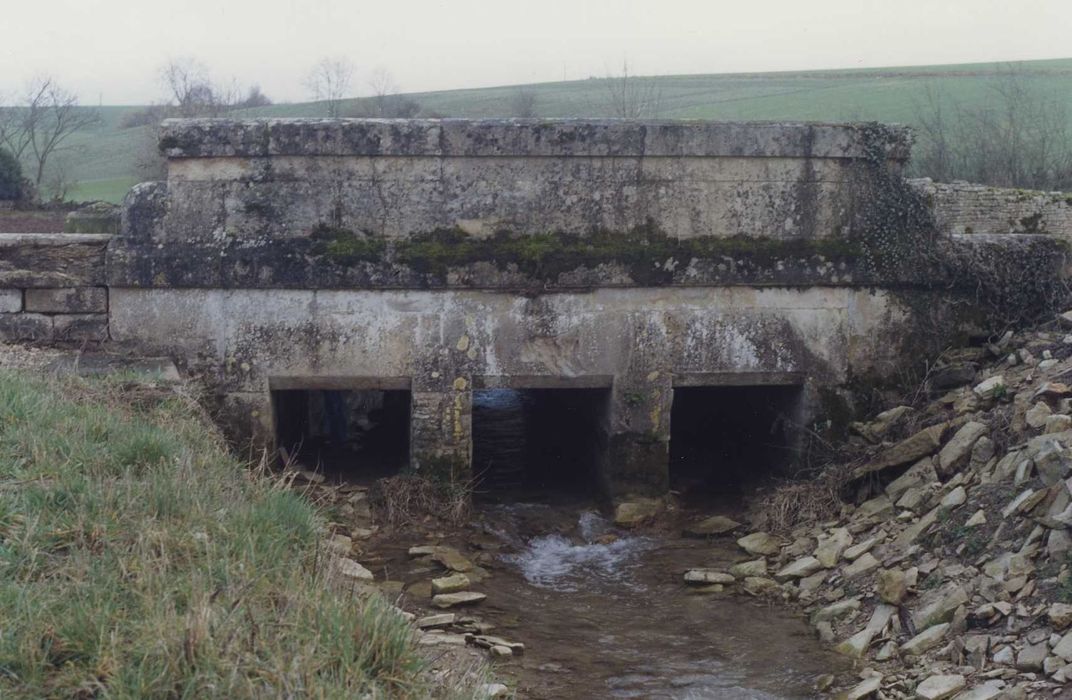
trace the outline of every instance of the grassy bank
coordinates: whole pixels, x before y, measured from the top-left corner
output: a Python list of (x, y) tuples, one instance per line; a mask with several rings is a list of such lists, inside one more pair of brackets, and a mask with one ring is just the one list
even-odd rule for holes
[(403, 619), (377, 596), (362, 600), (330, 584), (323, 574), (322, 521), (305, 499), (234, 461), (192, 402), (168, 390), (141, 385), (39, 378), (0, 372), (0, 697), (65, 697), (429, 697), (425, 664)]

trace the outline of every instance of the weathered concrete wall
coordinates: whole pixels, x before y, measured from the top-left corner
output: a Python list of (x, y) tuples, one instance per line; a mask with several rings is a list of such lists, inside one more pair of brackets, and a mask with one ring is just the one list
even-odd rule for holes
[[(122, 344), (169, 356), (208, 381), (236, 435), (270, 446), (273, 438), (272, 389), (371, 388), (411, 390), (411, 466), (427, 475), (467, 476), (471, 457), (471, 407), (473, 387), (604, 387), (610, 389), (608, 449), (601, 462), (603, 482), (612, 494), (665, 489), (674, 386), (783, 383), (803, 387), (798, 421), (822, 418), (828, 401), (851, 382), (884, 375), (908, 353), (916, 336), (954, 331), (947, 304), (965, 286), (979, 298), (969, 264), (946, 264), (938, 253), (961, 245), (934, 232), (921, 196), (900, 178), (910, 139), (904, 130), (870, 124), (745, 124), (579, 121), (200, 120), (166, 123), (161, 141), (169, 162), (167, 182), (139, 184), (126, 199), (120, 233), (107, 247), (112, 337)], [(986, 241), (963, 260), (1002, 256), (1002, 242)], [(1053, 243), (1022, 236), (1018, 249), (1030, 261), (1033, 247)]]
[[(110, 281), (113, 286), (310, 288), (525, 287), (551, 288), (649, 284), (657, 271), (664, 283), (782, 283), (794, 268), (805, 282), (830, 273), (831, 261), (846, 270), (846, 241), (865, 218), (875, 178), (898, 172), (908, 149), (905, 131), (871, 125), (662, 123), (608, 121), (262, 120), (248, 122), (166, 121), (161, 141), (169, 158), (168, 181), (138, 186), (126, 203), (122, 237), (110, 251)], [(712, 259), (721, 261), (711, 272), (689, 266)], [(746, 256), (745, 271), (721, 259)]]
[(213, 383), (239, 433), (272, 440), (271, 389), (355, 385), (412, 390), (411, 453), (414, 468), (429, 472), (466, 472), (470, 466), (470, 394), (475, 386), (601, 386), (611, 389), (610, 432), (603, 479), (610, 491), (666, 488), (670, 409), (674, 384), (789, 382), (807, 387), (803, 418), (816, 414), (818, 391), (892, 361), (900, 336), (901, 307), (885, 294), (861, 290), (898, 278), (869, 264), (855, 239), (862, 227), (875, 227), (874, 191), (896, 182), (909, 145), (905, 131), (874, 125), (678, 123), (605, 121), (198, 120), (165, 122), (160, 143), (168, 157), (168, 181), (135, 187), (125, 204), (121, 234), (108, 249), (108, 277), (112, 292), (112, 334), (119, 341), (172, 355)]
[(920, 191), (931, 208), (939, 231), (950, 234), (1011, 234), (1026, 233), (1049, 234), (1072, 239), (1072, 195), (1059, 192), (1048, 192), (994, 187), (963, 182), (936, 183), (928, 179), (915, 179), (908, 182)]
[(93, 341), (100, 342), (108, 339), (108, 292), (105, 286), (105, 249), (111, 236), (103, 234), (0, 234), (0, 340), (7, 342)]
[(208, 120), (165, 122), (161, 139), (168, 157), (169, 208), (159, 238), (192, 241), (225, 236), (250, 241), (308, 236), (318, 225), (392, 238), (457, 227), (480, 237), (502, 230), (525, 233), (624, 231), (650, 223), (674, 239), (701, 236), (799, 237), (816, 238), (836, 235), (849, 225), (852, 203), (846, 182), (860, 175), (848, 172), (853, 162), (872, 155), (897, 164), (908, 155), (905, 133), (891, 129), (880, 134), (844, 125), (806, 124), (759, 124), (545, 120), (269, 120), (227, 124)]
[[(552, 294), (536, 297), (469, 291), (423, 291), (113, 290), (112, 334), (118, 341), (157, 342), (159, 350), (187, 358), (193, 370), (211, 373), (239, 420), (246, 422), (249, 433), (270, 436), (272, 415), (267, 392), (272, 388), (377, 387), (413, 390), (413, 450), (418, 470), (445, 458), (467, 466), (470, 440), (469, 407), (473, 387), (604, 386), (632, 401), (612, 400), (612, 457), (606, 479), (616, 491), (666, 487), (670, 407), (673, 385), (788, 383), (814, 387), (844, 383), (850, 371), (863, 372), (889, 361), (902, 310), (885, 294), (845, 289), (737, 288), (691, 289), (605, 289), (586, 294)], [(653, 452), (650, 460), (638, 460), (637, 445)]]

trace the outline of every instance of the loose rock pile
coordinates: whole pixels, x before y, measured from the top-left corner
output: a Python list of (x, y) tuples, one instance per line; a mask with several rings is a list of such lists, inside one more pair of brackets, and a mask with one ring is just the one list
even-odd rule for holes
[[(857, 662), (860, 681), (838, 693), (838, 698), (986, 699), (1072, 696), (1072, 633), (1072, 414), (1072, 350), (1072, 337), (1060, 332), (1038, 332), (1015, 337), (1009, 334), (987, 347), (958, 352), (931, 374), (925, 388), (933, 399), (920, 407), (898, 406), (854, 427), (858, 459), (847, 486), (859, 493), (858, 506), (845, 506), (839, 518), (799, 527), (782, 535), (755, 531), (736, 540), (747, 556), (727, 571), (697, 569), (684, 574), (686, 583), (713, 591), (733, 587), (748, 594), (779, 597), (801, 606), (820, 637)], [(832, 676), (820, 680), (820, 691), (836, 682)]]

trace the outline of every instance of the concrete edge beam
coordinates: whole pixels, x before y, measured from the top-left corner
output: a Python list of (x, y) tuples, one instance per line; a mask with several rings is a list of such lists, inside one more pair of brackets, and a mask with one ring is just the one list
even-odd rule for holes
[(396, 390), (409, 391), (413, 381), (407, 377), (367, 377), (345, 376), (297, 376), (272, 376), (268, 378), (269, 387), (270, 391), (300, 390), (349, 390), (353, 391), (362, 390), (374, 390), (385, 391)]
[(859, 123), (652, 121), (601, 119), (425, 119), (396, 120), (370, 119), (167, 119), (162, 124), (159, 144), (169, 159), (239, 157), (310, 156), (557, 157), (639, 157), (650, 156), (835, 158), (864, 159), (879, 145), (889, 160), (904, 161), (909, 155), (911, 136), (907, 127)]

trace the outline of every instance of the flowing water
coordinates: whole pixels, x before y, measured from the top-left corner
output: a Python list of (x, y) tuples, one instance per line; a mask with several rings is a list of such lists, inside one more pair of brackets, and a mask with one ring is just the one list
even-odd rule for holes
[[(499, 500), (481, 505), (464, 531), (429, 533), (428, 541), (456, 546), (491, 574), (472, 588), (488, 595), (480, 605), (459, 612), (495, 626), (492, 634), (526, 644), (525, 654), (494, 662), (493, 677), (513, 680), (520, 698), (572, 699), (577, 698), (811, 698), (816, 677), (845, 669), (845, 661), (823, 648), (797, 616), (784, 609), (737, 594), (698, 594), (683, 584), (683, 572), (696, 567), (726, 568), (746, 558), (731, 539), (701, 540), (680, 538), (682, 521), (713, 512), (677, 513), (677, 523), (664, 523), (663, 531), (618, 531), (595, 510), (585, 481), (576, 477), (593, 451), (584, 439), (597, 433), (599, 394), (563, 394), (493, 390), (474, 395), (474, 450), (484, 489)], [(403, 532), (377, 538), (374, 566), (407, 587), (405, 604), (428, 610), (428, 579), (442, 570), (405, 555), (420, 525)]]
[(474, 613), (498, 626), (497, 634), (526, 644), (526, 654), (501, 666), (500, 670), (517, 678), (521, 698), (813, 698), (814, 681), (819, 675), (845, 668), (842, 661), (823, 649), (799, 618), (778, 608), (740, 596), (695, 595), (681, 583), (683, 571), (696, 566), (727, 566), (741, 557), (728, 545), (649, 534), (616, 533), (598, 513), (560, 506), (515, 504), (488, 508), (482, 514), (486, 529), (503, 542), (505, 550), (487, 587), (489, 599)]

